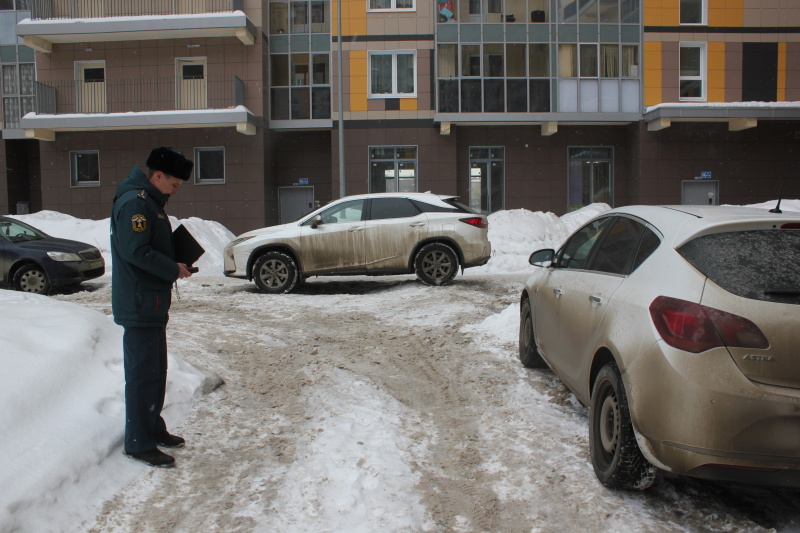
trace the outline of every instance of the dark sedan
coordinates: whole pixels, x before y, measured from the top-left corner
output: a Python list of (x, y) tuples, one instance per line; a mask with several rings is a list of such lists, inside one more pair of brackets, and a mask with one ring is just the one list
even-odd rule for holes
[(2, 267), (2, 282), (4, 286), (27, 292), (46, 294), (54, 287), (76, 285), (84, 281), (102, 276), (105, 272), (105, 262), (99, 250), (90, 244), (52, 237), (33, 227), (13, 218), (0, 216), (0, 267)]

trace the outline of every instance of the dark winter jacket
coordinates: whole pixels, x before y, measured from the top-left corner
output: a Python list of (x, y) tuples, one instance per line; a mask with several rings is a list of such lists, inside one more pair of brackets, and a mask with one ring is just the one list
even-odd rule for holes
[(163, 208), (170, 196), (160, 192), (140, 169), (134, 168), (117, 189), (111, 220), (112, 283), (112, 308), (115, 322), (126, 327), (166, 326), (171, 300), (171, 287), (178, 277), (180, 269), (174, 259), (174, 247), (170, 222)]

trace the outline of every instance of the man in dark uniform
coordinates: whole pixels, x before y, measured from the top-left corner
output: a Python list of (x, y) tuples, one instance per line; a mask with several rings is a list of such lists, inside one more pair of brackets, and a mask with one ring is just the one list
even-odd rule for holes
[(157, 447), (170, 448), (183, 447), (185, 439), (170, 434), (161, 415), (165, 396), (167, 377), (167, 358), (166, 327), (171, 300), (171, 286), (177, 279), (192, 276), (185, 264), (176, 262), (171, 227), (164, 208), (170, 196), (177, 193), (180, 185), (190, 177), (194, 164), (181, 153), (165, 146), (152, 150), (147, 160), (148, 174), (135, 167), (117, 188), (111, 219), (112, 285), (112, 307), (115, 322), (124, 327), (123, 339), (126, 417), (124, 454), (152, 466), (174, 467), (174, 458), (160, 451)]

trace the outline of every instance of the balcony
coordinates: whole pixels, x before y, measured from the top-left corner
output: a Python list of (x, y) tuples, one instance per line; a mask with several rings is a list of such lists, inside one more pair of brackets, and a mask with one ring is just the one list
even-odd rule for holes
[(256, 118), (244, 105), (244, 84), (238, 77), (221, 75), (190, 79), (177, 77), (106, 79), (92, 81), (72, 80), (37, 82), (35, 112), (26, 114), (19, 122), (27, 138), (53, 141), (57, 132), (78, 131), (223, 127), (235, 127), (241, 134), (252, 135), (256, 132)]
[(256, 27), (242, 10), (243, 0), (31, 0), (31, 18), (20, 21), (16, 28), (17, 35), (22, 38), (27, 46), (44, 53), (51, 53), (53, 44), (221, 37), (237, 37), (244, 45), (253, 45), (257, 32)]

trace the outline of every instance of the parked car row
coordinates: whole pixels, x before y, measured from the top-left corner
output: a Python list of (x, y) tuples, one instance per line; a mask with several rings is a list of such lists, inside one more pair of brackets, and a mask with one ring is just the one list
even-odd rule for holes
[(576, 231), (558, 250), (540, 250), (531, 254), (530, 263), (538, 267), (525, 284), (520, 299), (519, 357), (525, 367), (550, 367), (589, 410), (590, 458), (599, 481), (610, 488), (643, 489), (652, 484), (659, 469), (697, 477), (799, 487), (800, 479), (800, 215), (736, 207), (636, 206), (610, 210)]

